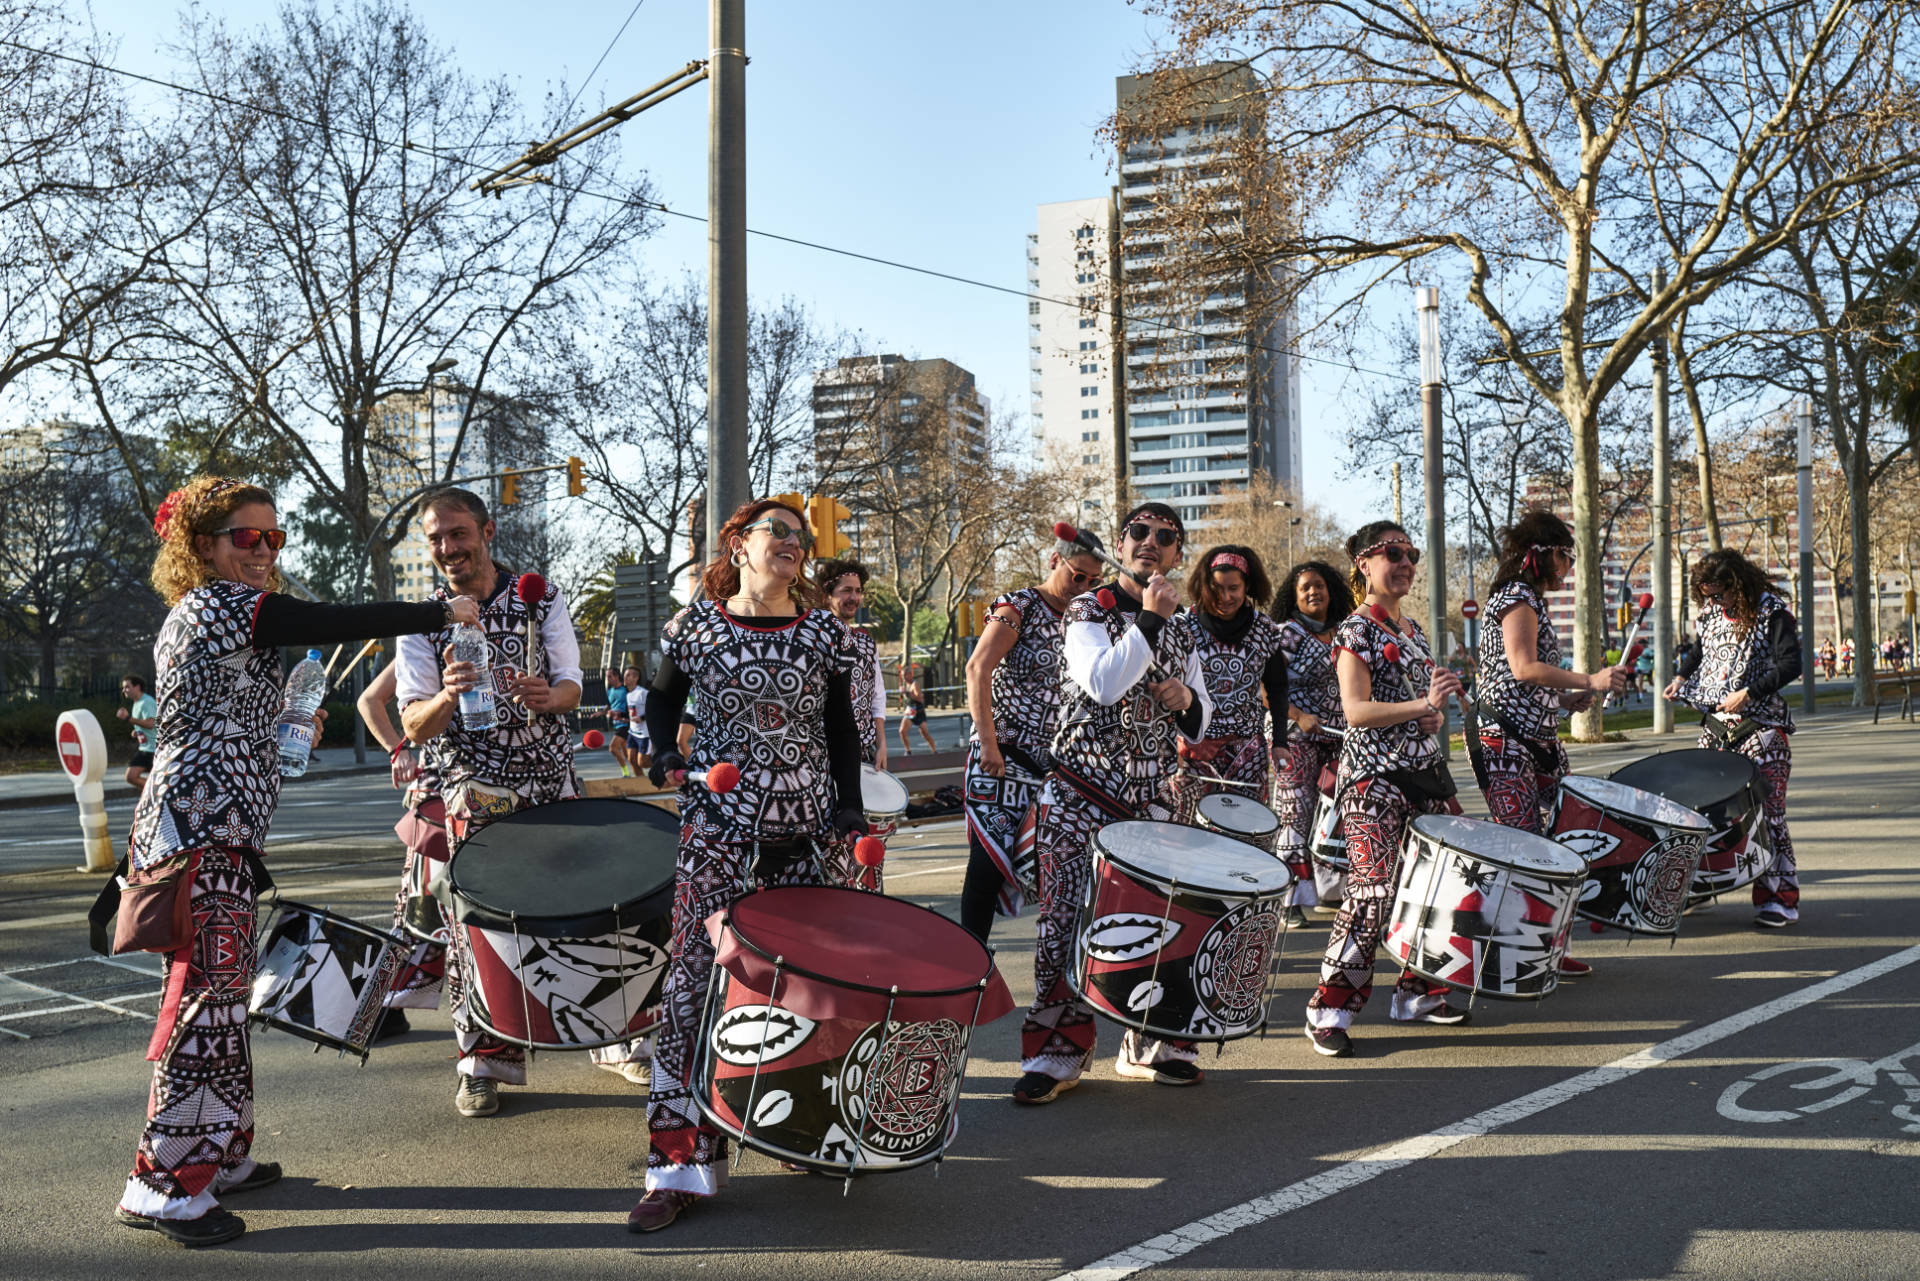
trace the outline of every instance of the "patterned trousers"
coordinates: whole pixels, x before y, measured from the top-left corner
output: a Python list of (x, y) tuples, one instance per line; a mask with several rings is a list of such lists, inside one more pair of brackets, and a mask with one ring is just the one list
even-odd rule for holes
[(253, 1082), (247, 1012), (256, 966), (256, 884), (246, 857), (239, 851), (208, 849), (199, 852), (190, 895), (194, 932), (189, 946), (167, 954), (163, 1003), (147, 1056), (155, 1065), (146, 1122), (120, 1204), (124, 1209), (152, 1218), (187, 1220), (200, 1218), (217, 1205), (216, 1194), (252, 1172)]
[[(1029, 897), (1038, 898), (1035, 809), (1043, 782), (1008, 759), (1001, 777), (988, 774), (979, 764), (978, 744), (969, 749), (963, 780), (963, 806), (970, 846), (969, 880), (976, 875), (975, 867), (983, 860), (999, 874), (997, 909), (1001, 916), (1017, 917)], [(962, 921), (972, 929), (975, 923)]]
[(1558, 770), (1552, 773), (1541, 771), (1526, 745), (1507, 736), (1500, 729), (1483, 729), (1479, 734), (1487, 776), (1485, 795), (1491, 819), (1502, 825), (1540, 834), (1544, 833), (1544, 809), (1551, 800), (1560, 777), (1564, 776), (1568, 767), (1564, 749), (1555, 744), (1558, 757)]
[(704, 925), (708, 918), (760, 886), (846, 884), (846, 872), (832, 850), (848, 848), (846, 841), (819, 842), (817, 859), (794, 864), (774, 878), (757, 884), (749, 879), (754, 844), (717, 839), (719, 834), (683, 822), (677, 864), (670, 961), (661, 999), (663, 1016), (656, 1028), (648, 1106), (649, 1146), (645, 1187), (712, 1196), (725, 1181), (726, 1137), (703, 1117), (694, 1100), (692, 1074), (716, 951)]
[[(1756, 908), (1774, 906), (1797, 910), (1799, 891), (1797, 867), (1786, 816), (1786, 796), (1791, 767), (1790, 735), (1772, 727), (1751, 735), (1735, 749), (1753, 761), (1760, 773), (1763, 790), (1763, 812), (1774, 857), (1767, 871), (1752, 884), (1752, 899)], [(1709, 732), (1703, 730), (1697, 746), (1712, 748), (1719, 745)]]
[[(1318, 888), (1322, 874), (1310, 857), (1310, 843), (1320, 797), (1318, 781), (1322, 770), (1337, 765), (1341, 746), (1339, 740), (1294, 734), (1288, 742), (1286, 751), (1276, 759), (1273, 806), (1280, 821), (1278, 852), (1297, 879), (1291, 902), (1301, 906), (1312, 906), (1323, 898)], [(1337, 888), (1338, 873), (1329, 876), (1328, 891)]]
[(444, 866), (450, 855), (446, 831), (444, 802), (439, 796), (427, 796), (412, 805), (395, 830), (405, 833), (406, 849), (402, 875), (395, 899), (395, 932), (414, 941), (392, 989), (383, 1000), (387, 1008), (438, 1009), (446, 974), (446, 948), (440, 944), (422, 941), (404, 928), (410, 914), (418, 918), (424, 906), (414, 901), (424, 893), (433, 866)]
[[(1380, 777), (1359, 779), (1343, 786), (1339, 801), (1348, 846), (1349, 865), (1346, 896), (1331, 929), (1318, 987), (1308, 1002), (1308, 1022), (1315, 1027), (1346, 1027), (1371, 995), (1375, 957), (1396, 893), (1401, 846), (1407, 824), (1416, 814), (1458, 812), (1455, 802), (1414, 802), (1389, 780)], [(1448, 989), (1403, 970), (1396, 986), (1396, 1008), (1403, 1002), (1420, 1002), (1429, 1007)]]

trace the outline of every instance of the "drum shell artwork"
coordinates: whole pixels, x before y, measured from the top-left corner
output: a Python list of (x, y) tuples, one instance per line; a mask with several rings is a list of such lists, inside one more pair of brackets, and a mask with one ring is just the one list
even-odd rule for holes
[(1198, 801), (1195, 808), (1195, 821), (1200, 827), (1248, 844), (1272, 854), (1277, 850), (1280, 827), (1279, 819), (1270, 808), (1256, 800), (1227, 791), (1209, 793)]
[(408, 946), (401, 938), (309, 905), (280, 900), (260, 951), (249, 1011), (249, 1019), (366, 1059), (384, 1012), (384, 1002), (406, 958)]
[(501, 1039), (535, 1049), (586, 1050), (642, 1036), (656, 1024), (669, 955), (678, 820), (654, 806), (610, 799), (566, 801), (523, 810), (469, 833), (433, 887), (451, 931), (470, 1015), (480, 1027)]
[[(956, 924), (912, 904), (836, 887), (805, 887), (759, 891), (708, 923), (716, 938), (716, 955), (694, 1068), (695, 1101), (712, 1124), (750, 1148), (824, 1174), (908, 1169), (940, 1158), (958, 1133), (958, 1106), (973, 1027), (1009, 1012), (1013, 1002), (986, 949)], [(892, 990), (843, 976), (877, 968), (851, 956), (820, 956), (790, 935), (777, 944), (757, 945), (758, 925), (772, 912), (791, 913), (801, 933), (826, 923), (845, 937), (923, 960), (937, 952), (960, 960), (946, 969), (952, 988)], [(925, 978), (928, 968), (901, 965), (904, 976)], [(809, 968), (810, 963), (843, 972), (840, 978)]]
[(1745, 755), (1708, 748), (1688, 748), (1654, 754), (1619, 768), (1610, 779), (1663, 796), (1698, 812), (1712, 827), (1689, 893), (1697, 901), (1743, 888), (1759, 878), (1771, 863), (1772, 851), (1763, 809), (1764, 789), (1757, 766)]
[(1344, 873), (1350, 869), (1343, 821), (1330, 793), (1318, 793), (1318, 802), (1309, 847), (1313, 861), (1322, 866)]
[[(1254, 1034), (1265, 1026), (1268, 974), (1292, 877), (1282, 861), (1247, 855), (1243, 870), (1201, 884), (1199, 875), (1171, 871), (1203, 840), (1215, 849), (1259, 851), (1243, 841), (1176, 824), (1127, 821), (1103, 827), (1093, 838), (1093, 868), (1078, 921), (1076, 943), (1068, 978), (1075, 992), (1100, 1014), (1146, 1034), (1167, 1039), (1224, 1041)], [(1167, 865), (1148, 867), (1113, 851), (1123, 842), (1136, 846), (1143, 840), (1166, 843)]]
[(408, 810), (395, 826), (395, 833), (415, 856), (406, 861), (403, 871), (405, 903), (399, 923), (406, 933), (423, 942), (445, 945), (450, 941), (450, 935), (438, 902), (433, 896), (430, 886), (444, 871), (449, 855), (448, 837), (444, 822), (444, 804), (437, 796)]
[(1704, 818), (1674, 801), (1610, 780), (1571, 775), (1560, 781), (1549, 825), (1549, 835), (1587, 861), (1588, 875), (1575, 910), (1579, 917), (1634, 933), (1675, 935), (1710, 825)]
[(1555, 990), (1585, 870), (1582, 859), (1547, 838), (1474, 819), (1427, 815), (1410, 822), (1401, 859), (1401, 879), (1386, 931), (1385, 948), (1416, 974), (1455, 988), (1498, 999), (1539, 1000)]
[(907, 788), (894, 776), (871, 765), (862, 765), (862, 809), (869, 826), (886, 826), (890, 831), (905, 815), (909, 799)]

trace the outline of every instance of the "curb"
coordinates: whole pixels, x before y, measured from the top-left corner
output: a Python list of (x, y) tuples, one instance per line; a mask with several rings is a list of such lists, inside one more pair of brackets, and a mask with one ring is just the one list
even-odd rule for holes
[[(0, 810), (6, 810), (72, 803), (72, 793), (70, 789), (60, 792), (48, 792), (40, 794), (0, 797)], [(370, 762), (366, 765), (354, 765), (329, 769), (294, 781), (295, 785), (313, 779), (388, 773), (388, 764)], [(105, 800), (109, 803), (135, 796), (134, 789), (123, 782), (103, 787)]]

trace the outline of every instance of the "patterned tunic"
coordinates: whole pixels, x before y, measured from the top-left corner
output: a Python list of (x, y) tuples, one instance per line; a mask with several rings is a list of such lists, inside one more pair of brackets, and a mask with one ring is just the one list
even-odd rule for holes
[(874, 723), (873, 711), (879, 678), (877, 644), (873, 637), (863, 628), (848, 625), (853, 666), (850, 676), (854, 712), (860, 735), (862, 762), (872, 764), (877, 760), (879, 736)]
[[(1770, 591), (1761, 595), (1752, 625), (1742, 632), (1721, 608), (1704, 610), (1700, 618), (1700, 660), (1692, 673), (1685, 677), (1678, 693), (1680, 701), (1704, 710), (1713, 708), (1738, 689), (1755, 687), (1762, 677), (1773, 675), (1774, 660), (1767, 643), (1771, 621), (1776, 614), (1791, 614), (1784, 602)], [(1763, 698), (1753, 698), (1741, 714), (1764, 725), (1792, 732), (1795, 725), (1778, 688)]]
[[(1362, 610), (1357, 611), (1341, 623), (1333, 640), (1332, 650), (1352, 653), (1368, 666), (1372, 684), (1372, 702), (1404, 702), (1425, 697), (1431, 682), (1430, 655), (1422, 629), (1410, 616), (1401, 622), (1402, 633), (1397, 636)], [(1378, 777), (1390, 771), (1423, 769), (1438, 761), (1438, 742), (1411, 720), (1390, 726), (1347, 729), (1339, 770), (1342, 792), (1352, 780)], [(1400, 650), (1399, 663), (1391, 662), (1384, 651), (1389, 642)]]
[(835, 672), (852, 673), (857, 660), (850, 632), (829, 610), (807, 610), (784, 628), (762, 629), (736, 625), (719, 603), (702, 599), (679, 613), (663, 631), (661, 651), (688, 679), (699, 701), (700, 720), (689, 768), (699, 770), (727, 760), (741, 769), (740, 784), (721, 796), (689, 784), (683, 792), (683, 822), (731, 840), (822, 836), (831, 826), (835, 795), (825, 735), (828, 681)]
[[(1009, 744), (1026, 754), (1036, 767), (1046, 770), (1061, 703), (1061, 651), (1063, 632), (1062, 615), (1054, 610), (1036, 586), (1004, 593), (992, 602), (991, 611), (1010, 608), (1020, 616), (1017, 639), (995, 670), (990, 691), (997, 740), (1004, 745)], [(971, 737), (974, 744), (979, 741), (977, 724)]]
[(221, 580), (189, 591), (168, 615), (154, 646), (159, 711), (152, 772), (137, 804), (130, 847), (130, 865), (145, 872), (191, 849), (210, 846), (261, 849), (272, 819), (281, 785), (273, 724), (284, 703), (284, 674), (278, 649), (254, 647), (258, 610), (268, 593), (239, 583)]
[(1562, 653), (1544, 601), (1536, 589), (1517, 579), (1499, 586), (1485, 603), (1486, 623), (1481, 629), (1479, 663), (1480, 685), (1479, 704), (1498, 713), (1514, 730), (1538, 742), (1556, 741), (1558, 700), (1554, 690), (1518, 681), (1509, 666), (1500, 619), (1516, 608), (1525, 606), (1534, 610), (1537, 621), (1535, 655), (1540, 662), (1558, 667)]
[[(1265, 732), (1267, 711), (1261, 700), (1262, 677), (1268, 661), (1283, 648), (1280, 626), (1266, 615), (1256, 613), (1249, 627), (1235, 642), (1227, 643), (1214, 636), (1191, 610), (1183, 610), (1175, 617), (1191, 633), (1194, 650), (1199, 655), (1213, 709), (1208, 735), (1212, 738), (1260, 737)], [(1276, 708), (1273, 715), (1284, 724), (1285, 708)]]
[[(1127, 810), (1141, 811), (1159, 792), (1163, 779), (1173, 771), (1177, 749), (1176, 715), (1161, 707), (1148, 688), (1153, 681), (1184, 676), (1193, 651), (1193, 630), (1180, 621), (1181, 610), (1160, 629), (1149, 673), (1115, 702), (1103, 706), (1062, 667), (1059, 723), (1050, 750), (1053, 770), (1085, 794), (1101, 796)], [(1115, 588), (1081, 594), (1070, 603), (1063, 621), (1063, 631), (1083, 622), (1104, 628), (1111, 642), (1118, 643), (1135, 622), (1140, 602)]]
[[(1327, 730), (1343, 730), (1345, 724), (1328, 632), (1315, 633), (1294, 618), (1280, 626), (1280, 646), (1288, 661), (1289, 699), (1291, 705), (1321, 720)], [(1332, 741), (1336, 735), (1316, 730), (1312, 737)]]

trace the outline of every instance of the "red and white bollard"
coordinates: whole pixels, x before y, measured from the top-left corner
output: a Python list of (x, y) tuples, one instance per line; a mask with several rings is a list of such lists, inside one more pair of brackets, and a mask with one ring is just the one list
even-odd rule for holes
[(91, 711), (78, 709), (62, 713), (57, 722), (56, 745), (61, 764), (73, 783), (79, 813), (85, 863), (77, 870), (92, 873), (112, 872), (116, 862), (105, 809), (103, 782), (107, 761), (107, 748), (101, 727)]

